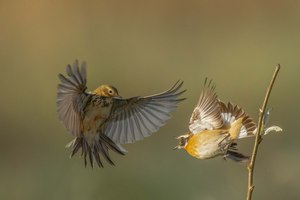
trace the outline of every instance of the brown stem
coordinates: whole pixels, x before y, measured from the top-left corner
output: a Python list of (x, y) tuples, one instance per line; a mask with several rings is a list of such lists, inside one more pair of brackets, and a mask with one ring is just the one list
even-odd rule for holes
[(264, 126), (263, 121), (263, 116), (264, 116), (267, 105), (270, 95), (272, 89), (276, 78), (278, 73), (280, 69), (280, 65), (278, 64), (276, 67), (272, 78), (265, 96), (265, 98), (261, 109), (259, 115), (258, 125), (253, 150), (251, 157), (251, 159), (247, 167), (248, 171), (248, 185), (247, 200), (251, 200), (252, 198), (252, 194), (254, 187), (253, 183), (253, 179), (254, 167), (258, 150), (259, 144), (260, 144), (262, 140), (261, 131), (264, 130), (263, 127)]

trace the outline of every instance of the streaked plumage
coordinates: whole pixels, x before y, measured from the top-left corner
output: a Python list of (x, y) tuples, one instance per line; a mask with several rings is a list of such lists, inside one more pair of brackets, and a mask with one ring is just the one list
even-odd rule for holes
[(58, 86), (57, 97), (57, 107), (59, 118), (68, 130), (76, 138), (67, 146), (72, 148), (71, 156), (77, 153), (81, 148), (86, 166), (88, 157), (92, 168), (95, 160), (99, 167), (103, 167), (102, 156), (109, 164), (114, 165), (109, 155), (109, 149), (110, 149), (122, 155), (127, 151), (120, 144), (132, 143), (141, 140), (155, 132), (171, 117), (170, 113), (174, 111), (180, 101), (185, 99), (178, 97), (186, 91), (180, 89), (183, 83), (179, 81), (170, 89), (162, 93), (150, 96), (140, 97), (139, 96), (126, 99), (120, 97), (116, 88), (109, 85), (102, 85), (92, 92), (87, 92), (86, 82), (86, 64), (82, 63), (80, 68), (78, 61), (75, 61), (72, 68), (69, 64), (66, 69), (67, 77), (59, 73), (59, 78), (61, 82)]
[(205, 79), (204, 87), (200, 95), (199, 101), (192, 114), (189, 124), (189, 131), (187, 134), (179, 136), (179, 144), (176, 148), (180, 149), (183, 148), (191, 155), (199, 159), (207, 159), (222, 155), (236, 161), (247, 161), (248, 157), (237, 152), (235, 140), (255, 135), (256, 130), (256, 126), (252, 119), (246, 114), (242, 108), (229, 102), (227, 105), (218, 99), (217, 95), (215, 92), (215, 85), (212, 85), (212, 81), (208, 81)]

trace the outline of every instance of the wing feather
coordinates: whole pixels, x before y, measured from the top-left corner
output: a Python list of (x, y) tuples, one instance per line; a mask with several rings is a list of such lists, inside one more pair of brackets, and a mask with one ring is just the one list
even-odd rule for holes
[(57, 94), (57, 109), (59, 116), (59, 118), (67, 129), (75, 136), (79, 136), (81, 132), (80, 128), (81, 124), (81, 120), (83, 115), (83, 111), (85, 106), (88, 101), (89, 97), (85, 92), (86, 88), (86, 66), (84, 62), (81, 66), (81, 71), (79, 68), (79, 62), (76, 60), (73, 65), (73, 69), (69, 64), (66, 68), (67, 77), (61, 74), (58, 75), (59, 79), (61, 83), (58, 85)]
[(242, 117), (243, 117), (242, 126), (239, 134), (237, 138), (238, 139), (247, 137), (255, 135), (254, 134), (254, 130), (256, 129), (256, 125), (252, 118), (246, 114), (244, 110), (238, 106), (237, 105), (233, 106), (233, 104), (229, 102), (228, 102), (227, 106), (222, 102), (220, 100), (219, 104), (221, 108), (221, 114), (223, 118), (224, 122), (224, 126), (229, 126), (236, 120)]
[(217, 95), (214, 91), (215, 87), (216, 86), (212, 85), (212, 81), (207, 82), (207, 77), (205, 80), (204, 87), (200, 95), (198, 103), (194, 110), (190, 119), (189, 128), (192, 133), (195, 134), (203, 130), (210, 130), (220, 128), (223, 126), (223, 119), (221, 115), (221, 109), (218, 103)]
[[(185, 99), (178, 97), (186, 91), (181, 89), (183, 82), (181, 81), (177, 81), (176, 84), (166, 91), (158, 94), (144, 97), (135, 97), (127, 99), (114, 98), (114, 102), (111, 115), (109, 120), (107, 123), (107, 127), (104, 132), (109, 137), (115, 142), (119, 144), (133, 143), (133, 142), (141, 140), (155, 132), (161, 127), (165, 124), (168, 119), (171, 118), (171, 114), (177, 107), (178, 103)], [(111, 128), (115, 126), (119, 128)]]

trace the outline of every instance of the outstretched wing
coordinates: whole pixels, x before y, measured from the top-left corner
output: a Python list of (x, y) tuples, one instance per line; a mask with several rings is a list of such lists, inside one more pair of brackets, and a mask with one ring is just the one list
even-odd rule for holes
[(135, 97), (127, 99), (119, 99), (115, 98), (110, 119), (107, 123), (106, 128), (104, 132), (109, 137), (115, 142), (119, 144), (133, 143), (134, 142), (142, 139), (149, 136), (163, 126), (168, 119), (171, 118), (171, 112), (175, 110), (179, 102), (186, 98), (180, 98), (178, 97), (187, 90), (180, 90), (183, 83), (178, 81), (173, 87), (166, 91), (162, 93), (150, 96), (144, 97)]
[(237, 137), (237, 139), (243, 138), (247, 137), (252, 136), (255, 134), (256, 125), (252, 118), (249, 117), (249, 115), (247, 115), (243, 109), (236, 105), (234, 107), (232, 103), (228, 102), (227, 106), (222, 102), (220, 100), (219, 104), (221, 109), (221, 113), (224, 123), (225, 126), (229, 126), (236, 120), (242, 117), (243, 117), (242, 126), (240, 131)]
[(194, 110), (190, 119), (189, 126), (191, 133), (195, 134), (203, 130), (211, 130), (215, 129), (220, 128), (223, 126), (223, 119), (221, 115), (221, 112), (216, 93), (214, 91), (215, 87), (216, 86), (212, 85), (212, 81), (207, 82), (207, 77), (205, 80), (204, 87), (200, 95), (200, 97), (197, 105)]
[(58, 75), (61, 83), (58, 85), (57, 94), (57, 107), (59, 118), (63, 123), (66, 128), (75, 136), (79, 136), (81, 131), (80, 130), (81, 121), (83, 114), (83, 110), (85, 106), (89, 96), (85, 93), (86, 88), (86, 65), (84, 61), (81, 65), (81, 67), (79, 70), (79, 64), (77, 60), (73, 63), (73, 69), (70, 64), (66, 66), (67, 77), (61, 74)]

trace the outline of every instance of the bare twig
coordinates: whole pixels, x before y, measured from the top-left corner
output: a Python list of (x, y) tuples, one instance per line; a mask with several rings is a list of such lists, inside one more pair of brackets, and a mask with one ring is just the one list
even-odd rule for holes
[(262, 107), (260, 110), (258, 124), (253, 151), (251, 157), (251, 159), (247, 167), (248, 169), (248, 185), (247, 200), (251, 200), (254, 187), (253, 182), (253, 177), (254, 167), (258, 150), (259, 144), (261, 143), (262, 139), (261, 133), (264, 128), (263, 119), (267, 105), (270, 95), (271, 91), (278, 73), (280, 69), (280, 65), (278, 64), (276, 67), (272, 78), (266, 94), (265, 97)]

